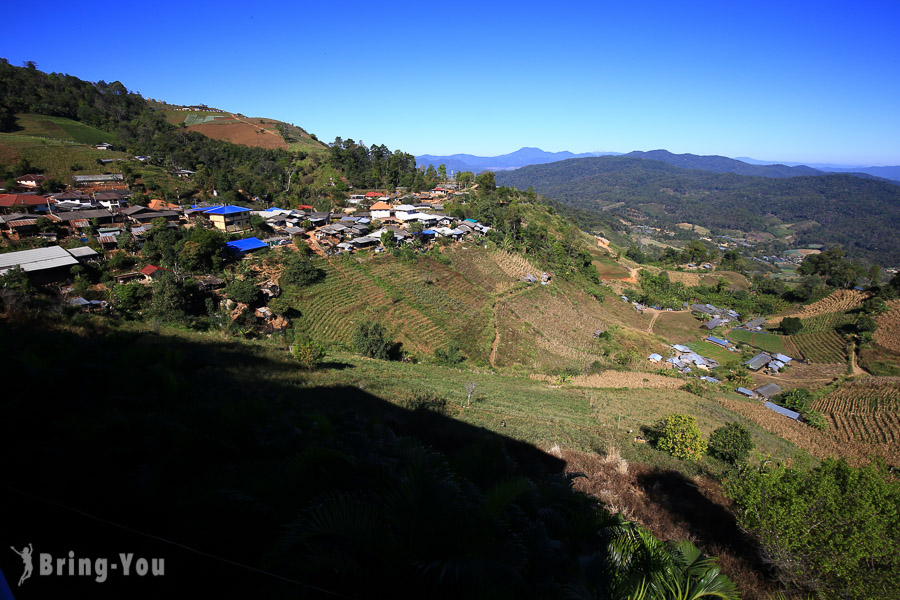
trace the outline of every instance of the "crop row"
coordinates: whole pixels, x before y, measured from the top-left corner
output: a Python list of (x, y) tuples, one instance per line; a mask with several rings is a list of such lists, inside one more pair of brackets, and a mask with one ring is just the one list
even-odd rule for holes
[(895, 443), (898, 439), (898, 430), (900, 430), (900, 417), (896, 413), (886, 412), (877, 412), (869, 414), (852, 413), (846, 414), (839, 413), (830, 415), (834, 433), (839, 439), (851, 441), (860, 441), (868, 443)]
[(802, 320), (803, 329), (802, 334), (831, 331), (844, 325), (855, 323), (857, 319), (856, 315), (845, 314), (847, 313), (834, 312), (803, 319)]
[(848, 357), (846, 340), (839, 334), (833, 331), (825, 331), (816, 333), (794, 335), (792, 339), (807, 361), (815, 363), (841, 363), (846, 361)]

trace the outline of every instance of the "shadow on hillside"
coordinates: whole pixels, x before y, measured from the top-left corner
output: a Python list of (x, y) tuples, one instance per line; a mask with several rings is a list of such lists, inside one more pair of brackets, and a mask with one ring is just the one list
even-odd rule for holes
[(721, 505), (710, 500), (698, 489), (696, 484), (677, 471), (660, 471), (656, 470), (641, 474), (636, 481), (650, 499), (672, 515), (686, 523), (693, 537), (704, 547), (718, 547), (727, 549), (728, 553), (742, 560), (770, 579), (776, 574), (762, 560), (758, 542), (743, 532), (738, 526), (734, 516)]
[[(565, 463), (527, 444), (453, 419), (431, 410), (407, 410), (354, 387), (303, 388), (304, 371), (289, 360), (272, 360), (269, 349), (230, 342), (203, 341), (166, 335), (97, 331), (84, 337), (65, 330), (0, 322), (0, 347), (6, 348), (4, 389), (0, 397), (0, 507), (3, 546), (35, 546), (35, 574), (15, 596), (157, 597), (175, 594), (232, 597), (334, 597), (297, 581), (304, 568), (288, 550), (306, 547), (284, 532), (304, 512), (337, 502), (333, 498), (375, 498), (387, 486), (403, 484), (398, 472), (427, 461), (430, 451), (441, 451), (452, 471), (466, 473), (466, 486), (445, 477), (438, 466), (424, 474), (444, 486), (448, 498), (516, 477), (557, 478)], [(119, 553), (165, 560), (165, 576), (138, 576), (109, 571), (105, 583), (97, 583), (96, 558), (115, 560)], [(441, 538), (419, 540), (427, 546), (454, 546), (453, 529), (467, 525), (439, 495), (421, 499), (422, 507), (434, 506)], [(38, 555), (67, 558), (71, 550), (75, 559), (91, 558), (88, 574), (66, 575), (68, 562), (59, 574), (40, 575)], [(22, 571), (21, 559), (10, 551), (0, 551), (0, 568), (13, 586)], [(346, 558), (347, 569), (365, 571), (367, 560), (377, 563), (380, 540), (371, 538), (371, 556), (364, 560), (351, 553)], [(357, 516), (347, 514), (333, 526), (353, 529)], [(337, 588), (346, 574), (332, 573), (326, 581)], [(327, 541), (318, 543), (327, 550), (350, 552)], [(345, 369), (353, 365), (333, 363), (326, 368)], [(259, 573), (256, 568), (280, 574), (276, 576)]]

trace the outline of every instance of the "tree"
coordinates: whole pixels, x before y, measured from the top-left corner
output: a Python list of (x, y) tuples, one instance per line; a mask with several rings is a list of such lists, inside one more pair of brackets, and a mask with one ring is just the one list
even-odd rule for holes
[(156, 278), (152, 286), (152, 291), (149, 309), (152, 316), (163, 321), (178, 321), (184, 318), (187, 301), (187, 297), (181, 284), (172, 273), (167, 272)]
[(496, 190), (496, 185), (495, 174), (490, 171), (484, 171), (475, 178), (475, 181), (478, 186), (478, 190), (479, 194), (484, 194), (492, 192)]
[(780, 328), (785, 335), (793, 335), (799, 333), (803, 328), (803, 324), (800, 318), (796, 317), (786, 317), (782, 320)]
[(766, 464), (760, 467), (743, 466), (736, 474), (725, 481), (725, 491), (741, 509), (736, 512), (741, 526), (753, 531), (763, 545), (765, 558), (776, 567), (783, 582), (806, 590), (818, 590), (817, 597), (864, 599), (886, 597), (885, 590), (900, 590), (900, 482), (880, 460), (859, 468), (852, 467), (845, 462), (827, 458), (815, 469), (803, 464), (790, 467)]
[(656, 440), (656, 447), (677, 458), (689, 460), (699, 460), (707, 450), (707, 444), (703, 439), (695, 417), (682, 414), (673, 414), (663, 418), (654, 427), (654, 436)]
[(311, 372), (316, 364), (318, 364), (325, 356), (325, 351), (323, 347), (315, 342), (311, 341), (304, 342), (295, 344), (292, 349), (292, 355), (297, 360)]
[(279, 280), (280, 286), (293, 286), (304, 287), (322, 280), (326, 275), (325, 271), (315, 266), (309, 256), (298, 253), (285, 253), (285, 268)]
[(718, 428), (711, 433), (708, 445), (709, 451), (714, 456), (732, 464), (735, 464), (745, 459), (754, 446), (750, 432), (741, 424), (733, 422)]
[(127, 316), (132, 317), (136, 315), (145, 305), (150, 292), (150, 288), (138, 282), (131, 282), (131, 283), (115, 285), (112, 290), (112, 300), (115, 308)]
[(445, 181), (447, 177), (447, 169), (445, 164), (440, 164), (438, 167), (437, 171), (441, 181)]
[(261, 293), (255, 282), (251, 279), (243, 279), (245, 280), (234, 279), (226, 284), (225, 291), (226, 296), (233, 301), (246, 304), (251, 305), (258, 301)]
[(386, 330), (381, 324), (369, 321), (362, 321), (356, 327), (353, 337), (353, 346), (355, 351), (364, 356), (384, 360), (393, 360), (398, 358), (401, 345), (388, 338)]
[(477, 389), (477, 384), (472, 381), (467, 382), (465, 387), (467, 398), (467, 407), (470, 407), (471, 399)]
[(395, 244), (394, 243), (394, 234), (391, 230), (387, 230), (381, 233), (381, 241), (382, 245), (386, 248), (393, 248)]

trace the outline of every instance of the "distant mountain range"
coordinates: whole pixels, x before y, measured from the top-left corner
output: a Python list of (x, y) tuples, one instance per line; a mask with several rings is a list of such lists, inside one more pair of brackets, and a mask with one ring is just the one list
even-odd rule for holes
[(469, 154), (456, 154), (448, 156), (420, 155), (415, 157), (417, 166), (425, 168), (430, 164), (437, 168), (441, 163), (446, 166), (448, 173), (453, 173), (461, 171), (471, 171), (477, 173), (485, 170), (498, 171), (514, 169), (529, 165), (551, 163), (569, 159), (613, 155), (620, 154), (611, 152), (592, 152), (578, 154), (566, 151), (556, 152), (547, 152), (538, 148), (524, 147), (512, 153), (491, 157), (482, 157)]
[(476, 173), (486, 170), (499, 171), (512, 170), (531, 165), (546, 164), (570, 159), (606, 156), (626, 156), (658, 161), (683, 168), (703, 170), (718, 173), (731, 173), (776, 178), (803, 176), (813, 176), (836, 172), (856, 174), (865, 177), (874, 177), (900, 181), (900, 166), (870, 167), (828, 164), (778, 163), (747, 158), (734, 159), (722, 156), (702, 156), (690, 154), (674, 154), (665, 150), (655, 150), (647, 152), (636, 151), (625, 154), (613, 152), (593, 152), (576, 154), (568, 151), (548, 152), (532, 147), (525, 147), (511, 153), (492, 157), (483, 157), (466, 154), (456, 154), (448, 156), (423, 155), (416, 156), (417, 166), (425, 168), (429, 165), (438, 166), (443, 163), (450, 174), (462, 171), (472, 171)]
[[(863, 166), (843, 165), (828, 163), (806, 163), (806, 166), (825, 172), (850, 173), (863, 173), (877, 177), (900, 181), (900, 166)], [(737, 160), (754, 165), (772, 165), (777, 163), (770, 161), (765, 161), (744, 157), (738, 157)], [(803, 163), (785, 162), (779, 163), (788, 166), (798, 166)]]
[(500, 172), (496, 176), (497, 184), (524, 189), (532, 188), (535, 192), (564, 204), (594, 214), (581, 220), (593, 227), (592, 221), (614, 221), (621, 216), (633, 222), (667, 223), (691, 222), (711, 229), (766, 232), (792, 238), (794, 244), (842, 245), (850, 256), (890, 266), (900, 265), (900, 238), (895, 234), (900, 226), (900, 184), (866, 175), (843, 173), (822, 173), (806, 176), (808, 167), (752, 165), (726, 158), (677, 155), (662, 151), (629, 155), (575, 159)]

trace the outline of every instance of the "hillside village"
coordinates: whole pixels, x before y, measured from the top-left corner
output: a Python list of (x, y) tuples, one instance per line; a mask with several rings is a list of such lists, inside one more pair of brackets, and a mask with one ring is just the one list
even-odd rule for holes
[[(313, 581), (361, 598), (377, 588), (361, 566), (372, 563), (376, 578), (420, 581), (422, 559), (483, 584), (483, 572), (513, 574), (517, 597), (557, 597), (562, 588), (586, 597), (634, 598), (649, 590), (638, 555), (695, 557), (690, 581), (714, 581), (729, 599), (768, 600), (780, 591), (843, 590), (848, 577), (793, 560), (827, 546), (819, 512), (850, 513), (859, 497), (869, 499), (854, 522), (891, 529), (893, 470), (900, 466), (900, 276), (850, 262), (839, 248), (765, 254), (752, 235), (712, 235), (689, 224), (581, 230), (556, 205), (530, 191), (495, 186), (494, 175), (418, 169), (405, 153), (346, 140), (292, 148), (285, 137), (274, 150), (203, 138), (190, 122), (241, 121), (256, 135), (274, 137), (269, 122), (200, 105), (181, 107), (154, 101), (148, 113), (132, 107), (136, 123), (156, 119), (154, 137), (120, 129), (128, 143), (109, 143), (96, 128), (80, 144), (1, 132), (19, 151), (36, 142), (35, 162), (12, 152), (0, 197), (0, 338), (11, 349), (9, 393), (0, 404), (0, 435), (11, 454), (24, 435), (35, 450), (9, 471), (49, 498), (63, 480), (71, 503), (128, 522), (127, 506), (171, 536), (304, 582)], [(890, 584), (899, 572), (889, 530), (865, 547), (862, 559), (844, 545), (830, 559)], [(584, 582), (628, 571), (608, 557), (628, 548), (635, 552), (625, 593), (604, 596)], [(802, 508), (793, 522), (820, 524), (799, 546), (783, 549), (779, 525)], [(778, 500), (764, 494), (768, 478), (788, 473), (801, 489)], [(783, 510), (765, 527), (747, 517), (759, 497)], [(431, 597), (476, 597), (446, 590), (476, 589), (426, 577)], [(55, 392), (38, 404), (18, 387), (40, 381)], [(842, 482), (854, 478), (882, 494), (856, 494)], [(20, 107), (11, 113), (32, 129), (38, 119)], [(116, 478), (78, 466), (105, 461)], [(509, 555), (502, 568), (466, 565)], [(144, 102), (118, 90), (114, 102)], [(253, 580), (245, 594), (267, 594)]]

